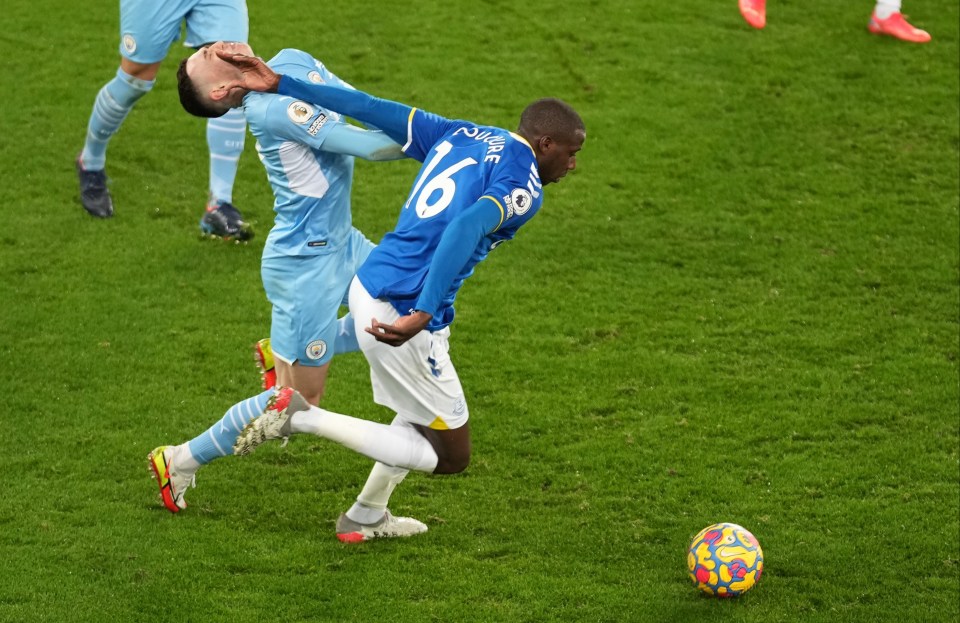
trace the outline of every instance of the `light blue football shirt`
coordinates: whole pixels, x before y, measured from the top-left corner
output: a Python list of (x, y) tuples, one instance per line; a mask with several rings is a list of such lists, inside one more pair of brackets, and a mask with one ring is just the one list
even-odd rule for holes
[[(275, 223), (266, 240), (263, 257), (292, 256), (312, 256), (328, 253), (340, 247), (348, 240), (352, 225), (350, 209), (350, 198), (354, 165), (354, 156), (324, 151), (322, 147), (325, 139), (335, 126), (346, 124), (338, 113), (292, 97), (250, 92), (243, 99), (243, 110), (250, 130), (256, 139), (256, 149), (265, 169), (275, 196)], [(347, 88), (352, 88), (306, 52), (285, 48), (267, 63), (276, 71), (315, 84), (327, 84)]]

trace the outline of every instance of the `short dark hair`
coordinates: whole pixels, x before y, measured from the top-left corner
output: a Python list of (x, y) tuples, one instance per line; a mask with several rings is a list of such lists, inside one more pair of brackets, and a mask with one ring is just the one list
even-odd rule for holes
[(214, 106), (202, 99), (195, 85), (187, 72), (187, 63), (188, 59), (184, 58), (181, 62), (178, 68), (177, 74), (178, 90), (180, 102), (183, 108), (190, 114), (198, 117), (211, 118), (220, 117), (224, 115), (226, 111)]
[(585, 132), (585, 126), (579, 114), (568, 103), (556, 98), (543, 98), (533, 102), (526, 107), (521, 115), (519, 130), (520, 134), (533, 137), (540, 136), (550, 136), (556, 139), (565, 139), (572, 140), (577, 131)]

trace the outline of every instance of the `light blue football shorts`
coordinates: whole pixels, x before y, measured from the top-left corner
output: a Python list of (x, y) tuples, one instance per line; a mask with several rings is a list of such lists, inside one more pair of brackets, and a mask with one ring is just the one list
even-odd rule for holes
[(298, 361), (303, 366), (321, 366), (332, 359), (337, 329), (337, 317), (340, 306), (346, 304), (349, 285), (360, 266), (375, 246), (357, 229), (353, 228), (346, 244), (332, 252), (314, 256), (287, 256), (264, 258), (261, 265), (261, 276), (268, 300), (272, 303), (271, 347), (276, 358), (290, 364)]
[(166, 56), (171, 45), (180, 38), (181, 22), (186, 22), (186, 37), (183, 45), (194, 48), (220, 40), (247, 42), (248, 34), (248, 14), (245, 0), (120, 0), (120, 54), (131, 61), (146, 64), (162, 61)]

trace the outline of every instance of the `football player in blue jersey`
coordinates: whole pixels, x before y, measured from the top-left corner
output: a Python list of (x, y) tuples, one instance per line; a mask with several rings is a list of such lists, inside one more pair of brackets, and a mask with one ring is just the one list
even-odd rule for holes
[[(181, 63), (178, 75), (182, 105), (189, 113), (214, 118), (228, 110), (242, 110), (275, 196), (275, 223), (265, 242), (261, 267), (263, 285), (272, 307), (270, 342), (279, 382), (297, 389), (310, 404), (318, 404), (324, 391), (329, 364), (334, 354), (359, 350), (352, 317), (336, 318), (340, 305), (345, 304), (349, 283), (374, 246), (351, 222), (351, 191), (355, 157), (378, 161), (405, 158), (400, 146), (382, 131), (363, 129), (345, 122), (336, 112), (296, 98), (253, 91), (221, 101), (221, 106), (207, 107), (198, 99), (193, 84), (221, 66), (231, 67), (215, 54), (227, 50), (253, 53), (247, 44), (218, 42), (202, 49)], [(231, 407), (220, 421), (193, 440), (177, 446), (160, 446), (147, 457), (158, 481), (165, 506), (174, 513), (185, 507), (183, 492), (200, 466), (231, 453), (237, 434), (253, 416), (260, 413), (273, 392), (265, 392)], [(305, 52), (290, 49), (279, 52), (269, 63), (278, 70), (309, 82), (351, 88), (318, 60)]]
[(296, 433), (309, 433), (332, 440), (377, 461), (355, 504), (338, 519), (336, 531), (340, 541), (353, 542), (383, 537), (409, 536), (427, 531), (427, 526), (416, 519), (392, 516), (387, 507), (391, 493), (411, 469), (440, 475), (462, 472), (471, 460), (467, 402), (448, 350), (449, 326), (454, 318), (454, 300), (463, 282), (495, 246), (509, 239), (540, 210), (544, 185), (556, 182), (573, 170), (586, 137), (584, 123), (571, 106), (555, 98), (536, 100), (523, 111), (517, 132), (450, 119), (340, 86), (316, 83), (274, 71), (259, 59), (230, 50), (215, 50), (231, 67), (218, 66), (193, 81), (197, 100), (212, 108), (231, 105), (251, 91), (272, 92), (344, 114), (379, 128), (403, 147), (404, 153), (424, 163), (401, 210), (396, 228), (372, 251), (350, 285), (349, 302), (360, 345), (369, 363), (375, 401), (397, 413), (390, 426), (336, 413), (312, 405), (291, 387), (279, 387), (269, 399), (266, 409), (241, 431), (233, 450), (243, 455), (269, 439), (285, 439)]
[[(120, 65), (114, 78), (102, 87), (96, 97), (88, 124), (85, 143), (76, 161), (82, 207), (94, 217), (108, 218), (114, 215), (113, 200), (108, 189), (105, 168), (108, 143), (137, 101), (152, 89), (160, 65), (167, 55), (171, 44), (180, 38), (181, 24), (186, 24), (185, 45), (196, 48), (220, 40), (246, 41), (248, 34), (248, 15), (245, 0), (120, 0)], [(242, 113), (237, 109), (207, 123), (206, 133), (209, 150), (209, 198), (199, 227), (206, 234), (227, 239), (248, 240), (254, 233), (233, 204), (232, 192), (239, 159), (244, 147), (245, 127)]]

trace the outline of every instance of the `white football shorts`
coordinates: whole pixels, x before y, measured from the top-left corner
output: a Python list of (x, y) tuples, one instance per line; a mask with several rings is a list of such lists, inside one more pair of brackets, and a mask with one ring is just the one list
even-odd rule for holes
[(369, 364), (375, 403), (389, 408), (406, 420), (437, 430), (458, 429), (468, 421), (468, 409), (460, 381), (449, 355), (449, 327), (435, 332), (423, 331), (399, 347), (394, 347), (378, 341), (364, 330), (370, 327), (373, 317), (382, 323), (391, 324), (401, 316), (389, 302), (372, 297), (355, 276), (349, 289), (349, 306), (354, 320), (358, 342)]

